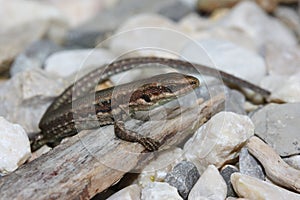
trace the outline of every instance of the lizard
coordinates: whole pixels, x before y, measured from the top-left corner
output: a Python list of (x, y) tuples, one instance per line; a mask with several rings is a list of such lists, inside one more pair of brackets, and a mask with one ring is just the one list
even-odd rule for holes
[(124, 122), (131, 117), (135, 118), (135, 111), (147, 111), (152, 109), (173, 99), (189, 93), (199, 86), (199, 80), (192, 76), (185, 75), (178, 73), (168, 73), (155, 76), (145, 79), (128, 83), (87, 94), (85, 96), (78, 98), (73, 102), (66, 104), (50, 113), (45, 120), (41, 121), (39, 125), (42, 133), (36, 136), (31, 143), (32, 152), (45, 144), (52, 146), (56, 146), (63, 138), (75, 135), (81, 130), (92, 129), (108, 125), (114, 125), (115, 131), (115, 135), (120, 139), (131, 142), (137, 142), (143, 145), (149, 151), (156, 151), (160, 146), (159, 142), (154, 140), (149, 137), (145, 137), (138, 133), (125, 129)]
[[(51, 132), (52, 128), (48, 123), (50, 116), (55, 116), (67, 112), (71, 113), (70, 109), (71, 102), (82, 97), (93, 90), (98, 83), (103, 81), (116, 74), (136, 68), (148, 66), (155, 67), (163, 65), (186, 72), (197, 73), (201, 72), (202, 74), (221, 78), (225, 81), (249, 88), (266, 97), (270, 96), (270, 92), (255, 85), (225, 72), (196, 63), (192, 63), (181, 60), (167, 58), (153, 57), (137, 57), (135, 58), (128, 58), (115, 61), (105, 67), (98, 68), (76, 81), (76, 83), (70, 86), (60, 95), (53, 102), (48, 108), (40, 121), (39, 126), (42, 132), (46, 132), (43, 135), (39, 134), (32, 142), (32, 149), (34, 150), (46, 143), (53, 137), (53, 140), (60, 141), (63, 137), (56, 139), (55, 135), (65, 135), (63, 134), (52, 134), (47, 132)], [(121, 123), (117, 123), (119, 126), (115, 126), (115, 130), (124, 133), (125, 131)], [(65, 120), (58, 120), (56, 126), (62, 126), (61, 124)], [(148, 147), (148, 150), (154, 150), (155, 148)], [(64, 132), (64, 128), (61, 128), (60, 132)], [(71, 133), (66, 135), (68, 136), (76, 133)], [(95, 93), (101, 96), (101, 91), (100, 93)], [(133, 141), (137, 139), (130, 139)], [(135, 135), (132, 132), (131, 135)], [(106, 119), (104, 122), (99, 123), (105, 123)]]

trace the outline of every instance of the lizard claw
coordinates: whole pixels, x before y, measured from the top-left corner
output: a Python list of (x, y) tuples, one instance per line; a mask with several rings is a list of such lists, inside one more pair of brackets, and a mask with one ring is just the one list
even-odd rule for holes
[(148, 137), (143, 137), (145, 138), (139, 138), (141, 139), (137, 142), (143, 145), (148, 151), (152, 152), (158, 150), (158, 149), (160, 145), (161, 144), (157, 141)]

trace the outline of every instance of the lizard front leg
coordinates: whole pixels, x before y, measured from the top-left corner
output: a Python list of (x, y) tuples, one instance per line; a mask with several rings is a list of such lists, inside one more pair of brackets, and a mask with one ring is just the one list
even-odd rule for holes
[(125, 126), (124, 122), (117, 121), (114, 125), (115, 135), (119, 138), (126, 141), (131, 142), (137, 142), (144, 146), (148, 151), (155, 151), (159, 149), (160, 143), (151, 138), (142, 136), (142, 135), (133, 131), (129, 130), (126, 129)]

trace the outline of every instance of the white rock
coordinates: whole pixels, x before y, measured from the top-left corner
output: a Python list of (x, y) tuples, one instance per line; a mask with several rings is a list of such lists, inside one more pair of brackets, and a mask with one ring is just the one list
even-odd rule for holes
[(108, 198), (106, 199), (109, 200), (140, 200), (141, 190), (141, 188), (136, 184), (135, 184), (124, 188)]
[(243, 197), (251, 199), (260, 200), (270, 200), (281, 199), (298, 200), (300, 199), (300, 195), (296, 193), (291, 192), (287, 190), (272, 184), (246, 175), (243, 175), (239, 173), (234, 173), (231, 177), (231, 181), (236, 192), (240, 197)]
[(275, 75), (271, 75), (267, 76), (262, 80), (260, 85), (264, 88), (267, 88), (272, 92), (270, 98), (271, 100), (275, 100), (279, 99), (284, 101), (287, 102), (293, 103), (294, 102), (300, 102), (300, 96), (298, 95), (300, 91), (300, 72), (298, 72), (298, 73), (288, 77), (287, 76)]
[(192, 138), (188, 140), (184, 147), (185, 157), (196, 165), (201, 175), (207, 167), (212, 164), (219, 168), (219, 167), (223, 166), (226, 162), (236, 158), (238, 155), (239, 148), (243, 146), (249, 137), (250, 138), (254, 133), (254, 126), (252, 122), (249, 117), (241, 115), (236, 114), (231, 112), (220, 112), (214, 116), (196, 132)]
[(142, 14), (131, 17), (127, 20), (117, 31), (115, 36), (107, 40), (110, 50), (117, 55), (127, 55), (129, 54), (133, 56), (153, 56), (178, 57), (178, 52), (186, 42), (188, 38), (182, 34), (176, 24), (167, 18), (159, 15), (153, 14)]
[(54, 8), (40, 3), (36, 1), (12, 0), (10, 1), (0, 0), (0, 61), (0, 72), (8, 69), (10, 64), (14, 59), (16, 55), (22, 51), (27, 45), (43, 37), (47, 37), (47, 36), (55, 41), (59, 42), (62, 40), (62, 36), (65, 32), (67, 27), (66, 23), (63, 18), (58, 11)]
[(48, 2), (46, 3), (50, 4), (60, 10), (66, 17), (72, 26), (77, 26), (83, 23), (87, 20), (96, 15), (102, 9), (104, 9), (105, 5), (106, 4), (110, 2), (105, 2), (102, 0), (101, 1), (97, 0), (90, 0), (86, 1), (78, 0), (66, 0), (62, 1), (58, 0), (46, 0), (43, 2)]
[(18, 168), (18, 166), (22, 165), (31, 155), (30, 145), (29, 140), (26, 133), (22, 127), (20, 125), (16, 124), (12, 124), (2, 117), (0, 117), (0, 139), (1, 137), (0, 144), (0, 173), (5, 174), (12, 172)]
[[(67, 27), (67, 23), (63, 15), (55, 8), (46, 4), (41, 3), (36, 1), (14, 0), (9, 1), (1, 0), (0, 1), (1, 6), (0, 11), (0, 25), (1, 29), (0, 33), (6, 32), (21, 27), (27, 29), (29, 24), (34, 24), (38, 22), (39, 26), (45, 27), (45, 33), (50, 34), (54, 34), (58, 37), (59, 33), (63, 34)], [(58, 40), (62, 38), (57, 38)], [(31, 31), (34, 33), (34, 30)]]
[(275, 43), (279, 45), (295, 46), (297, 44), (297, 40), (291, 31), (287, 27), (274, 17), (269, 16), (253, 1), (242, 1), (231, 10), (227, 17), (224, 18), (220, 26), (223, 26), (241, 30), (248, 34), (256, 43), (258, 47), (262, 47), (267, 44), (271, 43)]
[(143, 169), (138, 178), (138, 183), (144, 187), (149, 183), (153, 182), (154, 181), (164, 181), (167, 174), (167, 173), (171, 171), (173, 167), (181, 161), (183, 160), (183, 156), (182, 158), (183, 153), (182, 149), (178, 148), (173, 148), (175, 149), (167, 150), (158, 155), (158, 157), (153, 160)]
[(34, 69), (30, 71), (25, 71), (17, 74), (9, 80), (4, 83), (0, 85), (0, 101), (2, 102), (0, 105), (0, 116), (5, 116), (6, 119), (12, 122), (20, 124), (26, 131), (28, 133), (34, 132), (38, 132), (38, 122), (53, 98), (57, 96), (64, 90), (65, 86), (62, 80), (56, 77), (48, 75), (40, 69)]
[(300, 73), (300, 47), (292, 47), (280, 46), (272, 44), (270, 44), (266, 47), (265, 54), (265, 58), (266, 64), (268, 67), (268, 74), (272, 75), (289, 76), (293, 75), (297, 73)]
[(115, 57), (112, 53), (106, 50), (102, 49), (83, 49), (79, 50), (69, 50), (61, 51), (51, 55), (45, 62), (45, 70), (51, 72), (55, 73), (61, 76), (66, 77), (77, 72), (78, 72), (79, 77), (91, 70), (104, 64), (108, 64), (108, 63), (112, 62)]
[(149, 184), (147, 184), (149, 185), (142, 190), (141, 200), (161, 200), (163, 197), (163, 199), (174, 200), (182, 200), (182, 199), (179, 195), (175, 187), (173, 187), (166, 183), (158, 182), (154, 182)]
[(196, 183), (193, 187), (189, 194), (188, 199), (191, 200), (201, 199), (205, 198), (209, 200), (223, 200), (226, 198), (227, 190), (227, 186), (223, 178), (220, 174), (217, 168), (213, 165), (209, 165), (207, 169), (204, 172)]
[(190, 43), (182, 50), (181, 55), (190, 61), (197, 63), (199, 63), (213, 67), (229, 73), (241, 78), (249, 81), (257, 85), (266, 74), (266, 67), (262, 58), (256, 53), (246, 49), (240, 47), (232, 43), (220, 40), (209, 39)]

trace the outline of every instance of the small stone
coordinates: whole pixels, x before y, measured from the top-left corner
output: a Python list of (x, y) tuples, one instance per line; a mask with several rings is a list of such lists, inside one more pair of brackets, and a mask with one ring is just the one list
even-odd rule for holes
[(213, 165), (209, 165), (207, 169), (204, 172), (196, 183), (193, 187), (188, 197), (189, 200), (201, 199), (214, 200), (223, 200), (226, 198), (227, 190), (226, 184), (224, 180), (220, 174), (217, 168)]
[[(230, 12), (222, 21), (219, 25), (227, 27), (240, 30), (247, 34), (255, 41), (258, 48), (262, 48), (268, 44), (272, 43), (276, 44), (280, 46), (297, 46), (297, 40), (294, 34), (283, 24), (277, 19), (268, 15), (253, 1), (241, 1), (241, 3), (237, 4)], [(284, 40), (281, 39), (284, 38)]]
[(41, 117), (51, 102), (53, 98), (57, 96), (63, 91), (66, 86), (63, 80), (55, 76), (51, 76), (40, 69), (36, 68), (34, 69), (25, 71), (17, 74), (10, 79), (4, 83), (0, 85), (0, 101), (4, 103), (0, 103), (0, 116), (5, 116), (6, 119), (14, 123), (18, 123), (25, 129), (27, 133), (34, 133), (39, 132), (38, 123)]
[(0, 144), (0, 172), (3, 176), (3, 174), (7, 174), (14, 171), (15, 170), (21, 165), (26, 162), (27, 159), (31, 157), (31, 152), (29, 140), (26, 133), (22, 127), (20, 125), (16, 124), (12, 124), (2, 117), (0, 117), (0, 139), (1, 137)]
[(50, 56), (45, 62), (45, 70), (56, 74), (65, 77), (69, 76), (74, 73), (78, 72), (78, 75), (82, 76), (93, 69), (101, 66), (101, 65), (110, 63), (114, 59), (114, 55), (110, 52), (106, 50), (102, 49), (79, 49), (75, 50), (67, 50), (58, 52)]
[(108, 198), (106, 199), (109, 200), (140, 200), (141, 192), (141, 187), (136, 184), (132, 185), (131, 185), (119, 191)]
[(165, 182), (169, 183), (170, 185), (176, 187), (181, 197), (185, 199), (188, 195), (191, 189), (199, 178), (199, 173), (197, 169), (193, 163), (186, 161), (182, 161), (182, 162), (176, 165), (170, 173), (168, 173), (165, 179)]
[(145, 167), (140, 174), (138, 178), (138, 184), (144, 187), (149, 183), (154, 181), (159, 182), (165, 181), (166, 176), (168, 172), (170, 172), (175, 165), (182, 161), (183, 157), (182, 158), (183, 153), (182, 149), (178, 148), (168, 150), (164, 151), (158, 155), (158, 157), (153, 160), (148, 164)]
[(228, 112), (233, 112), (237, 114), (245, 115), (246, 113), (244, 108), (245, 100), (245, 96), (239, 92), (235, 90), (224, 90), (227, 91), (226, 96), (225, 106), (225, 110)]
[(142, 190), (141, 200), (161, 200), (162, 198), (170, 200), (183, 200), (179, 195), (175, 187), (170, 186), (168, 183), (156, 182), (152, 182), (154, 183), (147, 184), (149, 185)]
[(71, 26), (77, 26), (83, 23), (93, 17), (99, 12), (100, 12), (107, 6), (108, 2), (107, 1), (91, 0), (87, 1), (77, 0), (66, 0), (62, 1), (58, 0), (45, 0), (46, 3), (58, 9), (67, 19), (69, 21)]
[(298, 170), (300, 170), (300, 155), (294, 155), (296, 156), (292, 156), (287, 158), (283, 158), (284, 161), (288, 164), (294, 168)]
[[(262, 58), (256, 53), (240, 47), (232, 43), (225, 41), (213, 39), (209, 39), (207, 40), (201, 40), (197, 43), (191, 42), (182, 50), (181, 55), (189, 61), (202, 64), (216, 68), (246, 80), (255, 84), (259, 84), (259, 83), (266, 73), (266, 67)], [(203, 51), (204, 48), (205, 54)]]
[[(62, 35), (66, 30), (67, 26), (67, 22), (63, 15), (54, 7), (37, 1), (28, 1), (22, 0), (14, 1), (9, 1), (1, 0), (0, 2), (1, 6), (0, 11), (0, 23), (1, 29), (0, 33), (4, 30), (8, 32), (12, 30), (15, 30), (21, 27), (24, 29), (19, 29), (20, 31), (28, 29), (33, 24), (37, 24), (44, 29), (44, 35), (47, 35), (55, 41), (61, 40)], [(31, 30), (33, 35), (36, 30)]]
[(23, 53), (17, 56), (13, 63), (11, 68), (10, 71), (11, 76), (13, 76), (17, 73), (21, 72), (28, 69), (35, 68), (42, 68), (44, 63), (44, 62), (49, 55), (61, 49), (61, 47), (60, 47), (53, 42), (49, 40), (40, 40), (35, 42), (34, 42), (27, 46)]
[(255, 126), (255, 134), (257, 135), (273, 148), (280, 156), (286, 156), (298, 154), (300, 153), (300, 137), (299, 133), (300, 125), (300, 103), (288, 103), (286, 104), (270, 104), (255, 112), (251, 118)]
[(269, 97), (271, 101), (278, 102), (288, 102), (292, 103), (300, 101), (300, 96), (298, 95), (300, 91), (300, 72), (288, 77), (287, 76), (275, 75), (271, 75), (267, 76), (262, 80), (260, 85), (265, 88), (267, 88), (272, 92), (270, 97)]
[(241, 197), (252, 199), (261, 199), (268, 200), (281, 199), (298, 200), (300, 199), (300, 195), (296, 193), (291, 192), (287, 190), (265, 181), (262, 181), (253, 177), (252, 177), (238, 173), (234, 173), (231, 177), (231, 181), (235, 190), (237, 194)]
[(241, 115), (236, 114), (231, 112), (220, 112), (212, 117), (206, 124), (204, 124), (184, 146), (185, 156), (188, 160), (194, 163), (197, 167), (201, 174), (209, 165), (213, 164), (218, 168), (238, 157), (240, 148), (244, 146), (246, 142), (254, 133), (254, 126), (252, 122), (249, 117)]
[[(280, 46), (273, 44), (269, 44), (266, 46), (265, 53), (265, 57), (266, 63), (268, 67), (268, 71), (270, 75), (291, 76), (300, 72), (299, 66), (300, 64), (300, 49), (299, 47), (287, 46)], [(281, 85), (281, 83), (278, 84)]]
[(231, 174), (232, 174), (239, 171), (235, 166), (229, 165), (225, 165), (221, 170), (221, 172), (220, 173), (223, 178), (224, 179), (227, 186), (227, 195), (225, 196), (230, 197), (235, 197), (237, 196), (235, 192), (231, 183), (230, 176), (231, 178)]
[(239, 157), (239, 167), (240, 173), (257, 178), (263, 180), (265, 180), (265, 176), (263, 170), (263, 168), (257, 160), (248, 152), (247, 147), (246, 149), (245, 147), (241, 149)]

